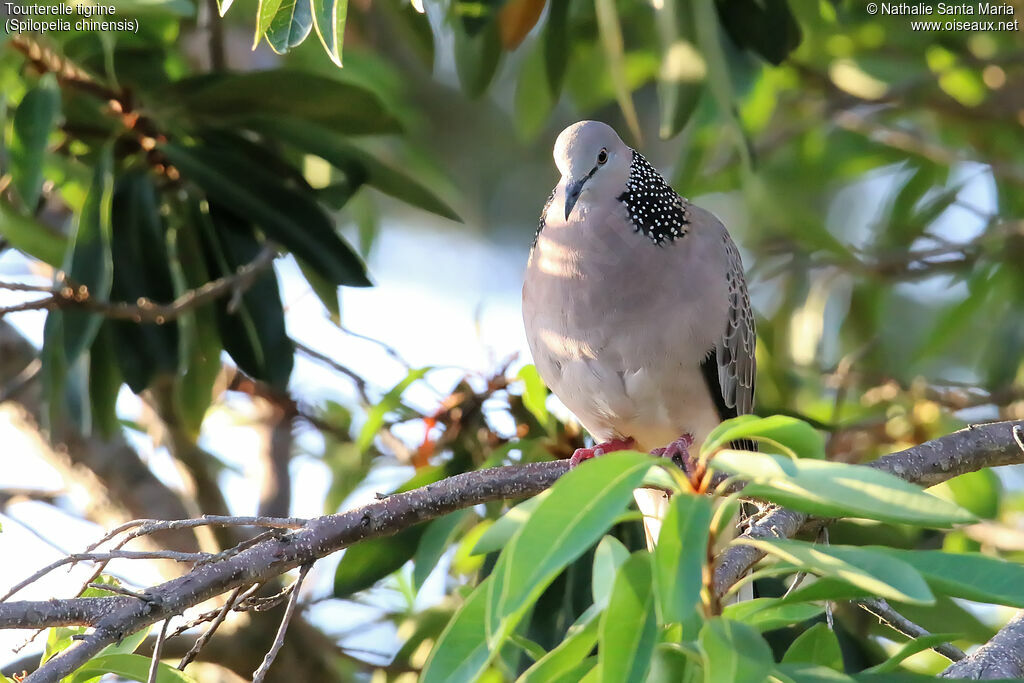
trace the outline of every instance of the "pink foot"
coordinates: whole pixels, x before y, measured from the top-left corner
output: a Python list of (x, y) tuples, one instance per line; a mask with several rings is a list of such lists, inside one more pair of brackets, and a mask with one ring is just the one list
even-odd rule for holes
[(574, 468), (584, 461), (594, 457), (617, 451), (633, 449), (635, 443), (633, 439), (631, 437), (624, 439), (615, 439), (602, 443), (596, 445), (590, 448), (581, 448), (576, 450), (570, 459), (570, 468)]
[(692, 434), (687, 433), (682, 435), (677, 439), (664, 448), (658, 448), (651, 451), (651, 454), (669, 458), (683, 470), (691, 479), (695, 473), (696, 465), (689, 453), (689, 448), (693, 445), (694, 439)]

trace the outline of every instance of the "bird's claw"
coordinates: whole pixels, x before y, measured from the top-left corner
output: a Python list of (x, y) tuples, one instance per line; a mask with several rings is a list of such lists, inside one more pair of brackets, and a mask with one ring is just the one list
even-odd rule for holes
[(649, 452), (653, 455), (669, 458), (686, 473), (688, 477), (693, 478), (696, 471), (696, 463), (690, 455), (689, 448), (694, 444), (694, 438), (692, 434), (686, 433), (677, 439), (664, 448), (657, 448)]
[(628, 450), (634, 447), (635, 443), (631, 437), (624, 439), (615, 439), (602, 443), (596, 445), (590, 448), (581, 448), (576, 450), (570, 458), (570, 468), (574, 468), (584, 461), (598, 456), (617, 451)]

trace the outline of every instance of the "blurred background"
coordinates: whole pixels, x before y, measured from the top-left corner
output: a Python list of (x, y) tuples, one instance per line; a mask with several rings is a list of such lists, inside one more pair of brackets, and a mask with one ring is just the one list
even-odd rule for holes
[[(544, 200), (559, 178), (549, 154), (558, 131), (582, 117), (606, 121), (655, 165), (682, 195), (720, 216), (741, 248), (758, 325), (756, 412), (803, 417), (827, 434), (830, 458), (859, 463), (977, 422), (1024, 418), (1024, 16), (1024, 3), (1012, 1), (1003, 30), (957, 31), (915, 29), (917, 17), (867, 12), (860, 0), (544, 0), (285, 2), (118, 1), (117, 19), (136, 19), (139, 31), (0, 34), (0, 280), (42, 291), (1, 290), (0, 332), (1, 586), (5, 588), (126, 519), (219, 513), (315, 516), (358, 506), (377, 495), (485, 466), (569, 456), (586, 438), (533, 372), (520, 317), (521, 278)], [(415, 675), (465, 587), (494, 560), (470, 551), (503, 506), (474, 508), (325, 559), (312, 570), (279, 667), (294, 680), (399, 680)], [(1011, 470), (959, 477), (940, 488), (985, 521), (949, 534), (847, 522), (836, 525), (832, 541), (979, 550), (1024, 559), (1024, 476)], [(61, 269), (107, 301), (165, 301), (252, 260), (269, 241), (290, 252), (252, 286), (157, 326), (39, 305)], [(277, 628), (277, 614), (246, 613), (230, 620), (203, 652), (203, 680), (235, 680), (251, 671)], [(932, 630), (990, 634), (1009, 614), (951, 603), (907, 614)], [(847, 662), (877, 663), (895, 645), (864, 614), (842, 638)], [(555, 640), (573, 618), (571, 570), (550, 589), (548, 622), (534, 624), (534, 640)], [(93, 568), (82, 566), (35, 583), (18, 594), (23, 600), (73, 596)], [(0, 634), (1, 662), (30, 669), (46, 637), (8, 630)], [(147, 586), (181, 569), (156, 563), (114, 563), (107, 570), (128, 585)], [(196, 549), (237, 543), (225, 535), (177, 532), (152, 537), (160, 548)], [(908, 661), (920, 671), (941, 670), (943, 660), (927, 651)], [(312, 249), (300, 236), (314, 222), (338, 233), (316, 233)], [(336, 10), (329, 25), (315, 12)]]

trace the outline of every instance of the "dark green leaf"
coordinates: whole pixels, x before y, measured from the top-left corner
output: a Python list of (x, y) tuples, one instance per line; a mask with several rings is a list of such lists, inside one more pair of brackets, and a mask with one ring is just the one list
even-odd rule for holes
[[(89, 298), (103, 302), (108, 300), (112, 281), (112, 261), (110, 249), (111, 234), (112, 156), (111, 146), (106, 144), (101, 151), (97, 160), (92, 183), (78, 218), (65, 266), (69, 280), (77, 287), (86, 286)], [(91, 345), (102, 321), (100, 315), (72, 309), (63, 311), (64, 351), (70, 366)]]
[(347, 13), (348, 0), (311, 0), (312, 4), (314, 24), (321, 43), (329, 56), (337, 66), (342, 67), (342, 50)]
[(654, 552), (653, 572), (661, 623), (681, 623), (693, 612), (699, 599), (712, 515), (711, 500), (706, 496), (681, 493), (672, 496)]
[(471, 97), (479, 97), (486, 91), (496, 72), (502, 52), (497, 22), (492, 20), (488, 22), (485, 28), (474, 35), (469, 35), (458, 23), (454, 28), (454, 42), (456, 69), (464, 92)]
[(366, 589), (395, 572), (414, 556), (426, 528), (424, 523), (408, 528), (392, 536), (374, 538), (360, 542), (346, 549), (335, 572), (333, 594), (337, 598), (345, 598), (356, 592)]
[(168, 157), (184, 176), (199, 185), (213, 202), (232, 207), (232, 211), (258, 225), (273, 239), (278, 241), (336, 285), (369, 286), (364, 265), (347, 244), (337, 235), (329, 218), (314, 200), (302, 191), (284, 186), (278, 177), (254, 165), (247, 159), (227, 149), (203, 146), (188, 148), (170, 144), (163, 148)]
[(34, 214), (39, 198), (43, 182), (43, 165), (49, 137), (59, 119), (61, 103), (60, 94), (55, 77), (50, 73), (40, 79), (39, 84), (25, 94), (15, 113), (13, 121), (13, 134), (9, 151), (13, 183), (29, 214)]
[(735, 683), (761, 683), (774, 666), (771, 650), (758, 631), (747, 625), (721, 618), (714, 618), (706, 622), (700, 633), (698, 644), (704, 659), (705, 682), (729, 681)]
[(107, 323), (100, 327), (89, 353), (89, 383), (88, 387), (93, 426), (101, 436), (109, 439), (118, 431), (119, 425), (116, 409), (116, 404), (121, 382), (121, 378), (114, 349), (111, 326)]
[(801, 458), (794, 460), (781, 456), (742, 451), (724, 450), (715, 455), (710, 464), (713, 468), (740, 476), (752, 482), (744, 490), (745, 495), (772, 501), (791, 508), (826, 517), (860, 517), (882, 521), (941, 527), (974, 521), (973, 515), (958, 506), (926, 493), (916, 486), (876, 468)]
[(657, 623), (655, 614), (650, 555), (647, 551), (639, 551), (628, 558), (617, 573), (607, 608), (601, 619), (599, 634), (599, 656), (600, 679), (603, 683), (641, 681), (645, 678), (657, 638)]
[(800, 44), (802, 37), (800, 27), (790, 10), (786, 0), (717, 0), (718, 15), (722, 24), (729, 36), (739, 47), (751, 49), (773, 64), (778, 65)]
[(824, 623), (817, 623), (806, 630), (789, 646), (782, 660), (783, 663), (790, 663), (801, 662), (820, 665), (839, 671), (843, 671), (843, 660), (838, 640), (834, 632)]
[(398, 122), (386, 108), (379, 96), (365, 86), (352, 80), (344, 80), (340, 71), (335, 79), (296, 69), (273, 69), (232, 74), (213, 74), (175, 82), (162, 95), (168, 106), (176, 108), (189, 117), (219, 125), (243, 122), (257, 112), (262, 116), (288, 116), (323, 125), (337, 132), (349, 134), (389, 133), (401, 131)]
[(548, 0), (548, 16), (542, 39), (544, 46), (544, 51), (546, 74), (546, 80), (551, 98), (556, 102), (561, 91), (564, 77), (568, 63), (570, 41), (568, 33), (570, 0)]
[(254, 50), (269, 29), (282, 4), (282, 0), (259, 0), (257, 11), (257, 22), (253, 45)]
[(403, 201), (451, 220), (461, 221), (458, 215), (445, 203), (424, 186), (407, 175), (379, 161), (369, 153), (347, 142), (340, 136), (323, 127), (280, 117), (252, 120), (249, 125), (256, 130), (274, 137), (307, 153), (319, 156), (342, 171), (349, 177)]
[(267, 41), (275, 52), (282, 54), (301, 43), (308, 35), (312, 27), (313, 19), (310, 4), (311, 0), (281, 0), (280, 5), (272, 19), (266, 31)]
[[(141, 297), (164, 304), (176, 298), (168, 253), (155, 189), (148, 175), (137, 170), (119, 176), (115, 185), (112, 206), (112, 239), (111, 246), (113, 269), (111, 296), (113, 300), (135, 304)], [(178, 336), (176, 322), (164, 324), (118, 320), (110, 323), (110, 332), (117, 365), (126, 382), (136, 394), (148, 387), (155, 374), (173, 374), (178, 366)]]
[[(240, 297), (222, 298), (214, 302), (218, 329), (225, 349), (244, 372), (282, 391), (287, 387), (294, 361), (294, 347), (286, 329), (283, 308), (276, 278), (272, 269), (266, 269)], [(250, 225), (231, 212), (212, 202), (209, 206), (208, 221), (199, 217), (205, 244), (207, 270), (222, 276), (236, 272), (239, 267), (254, 260), (263, 248)], [(238, 304), (231, 310), (232, 299)]]

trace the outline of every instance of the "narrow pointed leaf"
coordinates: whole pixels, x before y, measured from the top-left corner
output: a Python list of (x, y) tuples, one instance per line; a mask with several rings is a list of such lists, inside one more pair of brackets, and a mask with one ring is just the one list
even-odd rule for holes
[(318, 36), (325, 50), (336, 66), (342, 67), (342, 51), (348, 4), (347, 0), (311, 0), (312, 4), (314, 24)]
[(484, 624), (490, 578), (477, 586), (442, 632), (428, 658), (420, 678), (421, 683), (474, 683), (487, 666), (490, 656), (484, 632)]
[(662, 623), (681, 623), (692, 613), (698, 602), (702, 583), (703, 567), (706, 559), (709, 530), (712, 519), (711, 500), (705, 496), (682, 494), (677, 494), (672, 497), (653, 556), (653, 573)]
[(597, 642), (601, 611), (596, 609), (591, 609), (586, 612), (570, 627), (561, 643), (536, 662), (517, 679), (517, 683), (545, 683), (558, 680), (570, 675), (582, 664)]
[(49, 74), (40, 79), (39, 84), (24, 95), (13, 117), (13, 134), (9, 151), (13, 183), (29, 214), (34, 214), (43, 183), (43, 163), (47, 149), (48, 139), (58, 120), (61, 106), (60, 93), (53, 75)]
[(657, 639), (657, 623), (655, 614), (650, 555), (647, 551), (637, 551), (626, 560), (617, 573), (606, 610), (601, 618), (598, 657), (601, 683), (625, 683), (644, 680)]
[(802, 662), (824, 666), (839, 671), (843, 671), (843, 661), (838, 640), (834, 632), (824, 623), (817, 623), (805, 631), (789, 646), (782, 660), (785, 663)]
[(713, 618), (705, 623), (699, 635), (698, 645), (704, 659), (705, 682), (729, 681), (733, 683), (761, 683), (774, 667), (771, 649), (756, 630), (744, 624), (721, 618)]
[(1020, 608), (1024, 608), (1024, 565), (978, 553), (948, 553), (940, 551), (908, 550), (876, 546), (868, 546), (873, 550), (913, 566), (936, 592), (959, 598)]
[(0, 235), (15, 248), (58, 269), (62, 266), (64, 255), (67, 249), (67, 239), (49, 227), (32, 218), (20, 214), (4, 200), (0, 198)]
[(607, 67), (615, 89), (615, 95), (625, 120), (637, 145), (642, 144), (642, 135), (637, 113), (632, 100), (632, 92), (627, 79), (624, 54), (624, 47), (621, 24), (614, 0), (595, 0), (597, 23), (607, 62)]

